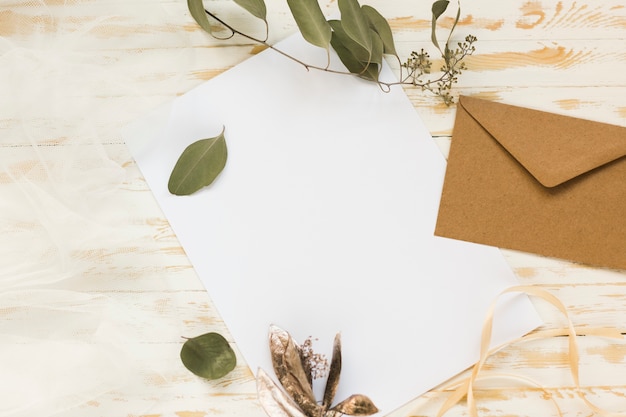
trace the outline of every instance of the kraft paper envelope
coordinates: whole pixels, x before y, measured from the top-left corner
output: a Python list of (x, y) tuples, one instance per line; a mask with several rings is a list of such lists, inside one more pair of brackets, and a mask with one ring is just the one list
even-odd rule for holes
[[(342, 332), (343, 368), (337, 401), (357, 392), (371, 397), (383, 413), (390, 411), (458, 373), (478, 359), (481, 327), (487, 310), (496, 295), (518, 281), (496, 248), (437, 237), (433, 235), (446, 162), (401, 87), (385, 93), (377, 85), (349, 76), (308, 70), (268, 49), (203, 84), (130, 127), (124, 135), (136, 161), (243, 356), (254, 372), (260, 367), (272, 374), (267, 335), (272, 322), (288, 331), (301, 343), (310, 335), (318, 339), (314, 349), (330, 354), (335, 333)], [(229, 159), (223, 172), (211, 186), (190, 196), (173, 196), (167, 190), (168, 177), (180, 153), (190, 142), (218, 134), (224, 126)], [(503, 300), (496, 322), (495, 344), (523, 335), (540, 323), (528, 298), (517, 296)], [(326, 52), (294, 35), (276, 46), (307, 62), (326, 66)], [(216, 328), (207, 323), (206, 332)]]
[(626, 269), (626, 128), (468, 97), (461, 97), (459, 101), (435, 234), (441, 236), (523, 251), (599, 266)]

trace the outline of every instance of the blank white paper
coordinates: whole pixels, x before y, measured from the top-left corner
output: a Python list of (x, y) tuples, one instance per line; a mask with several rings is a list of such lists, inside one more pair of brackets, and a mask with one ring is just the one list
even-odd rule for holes
[[(306, 69), (269, 49), (199, 86), (126, 129), (123, 135), (146, 180), (250, 367), (255, 373), (259, 366), (273, 375), (267, 342), (270, 323), (288, 330), (300, 343), (309, 336), (316, 338), (315, 349), (330, 354), (334, 335), (341, 331), (343, 346), (343, 372), (336, 401), (356, 393), (368, 395), (386, 414), (472, 365), (478, 358), (481, 327), (490, 303), (505, 288), (518, 283), (498, 249), (433, 236), (446, 162), (399, 85), (384, 93), (376, 84), (353, 77)], [(227, 166), (215, 183), (191, 196), (173, 196), (167, 190), (169, 175), (182, 150), (192, 142), (219, 134), (224, 126), (228, 150)], [(494, 345), (522, 335), (541, 324), (535, 311), (525, 296), (504, 297), (495, 322)], [(276, 46), (307, 62), (325, 66), (327, 52), (307, 44), (296, 34)], [(384, 79), (394, 78), (386, 67)]]

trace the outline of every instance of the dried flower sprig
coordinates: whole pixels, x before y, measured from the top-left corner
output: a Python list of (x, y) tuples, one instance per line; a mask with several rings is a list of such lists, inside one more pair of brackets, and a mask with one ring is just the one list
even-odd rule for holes
[(442, 98), (446, 105), (450, 105), (455, 102), (451, 93), (452, 85), (458, 81), (458, 76), (467, 68), (463, 59), (467, 56), (472, 55), (475, 51), (475, 43), (478, 39), (472, 35), (467, 35), (464, 42), (459, 42), (453, 51), (447, 43), (442, 56), (445, 62), (440, 69), (442, 73), (441, 77), (434, 82), (423, 81), (422, 77), (426, 74), (431, 74), (432, 64), (429, 54), (422, 49), (418, 54), (415, 50), (402, 66), (408, 71), (408, 75), (403, 81), (422, 88), (422, 90), (428, 91)]
[(367, 396), (359, 394), (352, 395), (334, 406), (332, 405), (339, 382), (342, 362), (340, 334), (335, 335), (332, 357), (322, 401), (318, 403), (313, 392), (312, 383), (314, 375), (312, 371), (321, 359), (319, 355), (312, 355), (309, 349), (298, 344), (288, 332), (276, 326), (270, 326), (269, 343), (274, 371), (282, 388), (278, 386), (266, 372), (259, 368), (257, 375), (257, 391), (260, 402), (269, 417), (337, 417), (344, 414), (354, 416), (368, 416), (378, 412), (377, 408)]

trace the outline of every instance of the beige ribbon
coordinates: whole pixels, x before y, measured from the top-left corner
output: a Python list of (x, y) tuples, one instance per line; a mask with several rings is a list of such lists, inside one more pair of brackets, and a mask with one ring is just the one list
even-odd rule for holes
[[(467, 405), (470, 417), (478, 417), (474, 394), (474, 385), (480, 379), (486, 378), (479, 375), (488, 357), (502, 347), (489, 348), (491, 340), (495, 308), (498, 300), (502, 295), (510, 293), (523, 293), (540, 298), (556, 307), (565, 317), (567, 324), (566, 329), (552, 329), (537, 331), (517, 339), (509, 343), (559, 336), (568, 336), (568, 360), (571, 373), (577, 394), (594, 413), (606, 417), (625, 417), (626, 413), (618, 413), (605, 410), (597, 406), (588, 400), (581, 388), (579, 376), (579, 351), (576, 339), (577, 335), (589, 335), (613, 338), (622, 338), (622, 334), (617, 329), (605, 328), (575, 328), (563, 303), (555, 296), (547, 291), (537, 287), (529, 286), (515, 286), (505, 290), (494, 300), (489, 309), (482, 330), (480, 354), (479, 360), (474, 366), (470, 375), (459, 383), (453, 384), (458, 386), (440, 408), (437, 417), (441, 417), (464, 398), (467, 397)], [(547, 393), (546, 389), (532, 379), (508, 374), (498, 374), (494, 377), (504, 377), (517, 379), (538, 387)], [(562, 413), (555, 401), (550, 396), (560, 417)]]

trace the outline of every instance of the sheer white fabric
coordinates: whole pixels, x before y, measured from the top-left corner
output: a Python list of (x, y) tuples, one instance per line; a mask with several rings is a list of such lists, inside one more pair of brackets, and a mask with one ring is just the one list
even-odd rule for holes
[[(143, 215), (128, 194), (139, 177), (119, 137), (119, 127), (178, 93), (194, 53), (187, 46), (189, 34), (178, 26), (185, 21), (186, 2), (148, 2), (144, 4), (108, 1), (33, 1), (0, 3), (0, 245), (0, 417), (68, 415), (74, 407), (96, 404), (104, 393), (136, 391), (140, 401), (125, 408), (129, 415), (147, 412), (159, 399), (144, 392), (147, 381), (168, 381), (160, 363), (143, 354), (157, 333), (160, 340), (181, 341), (176, 321), (139, 306), (133, 292), (142, 290), (142, 285), (162, 289), (168, 286), (165, 272), (136, 283), (125, 282), (135, 267), (133, 258), (150, 239), (132, 224)], [(167, 37), (147, 35), (152, 24), (172, 28)], [(153, 74), (160, 65), (168, 76), (158, 80), (145, 79), (144, 71)], [(153, 54), (148, 52), (163, 46), (163, 41), (172, 43), (171, 53)], [(84, 410), (70, 415), (86, 415)]]

